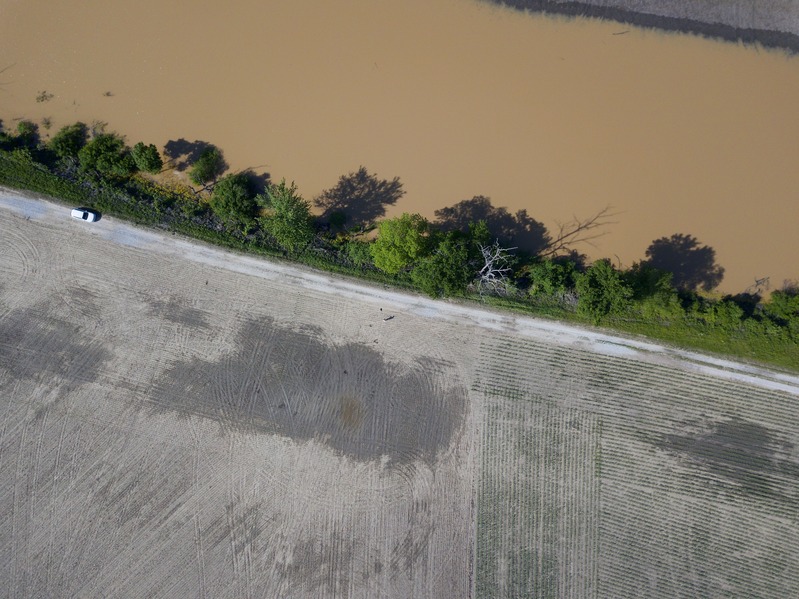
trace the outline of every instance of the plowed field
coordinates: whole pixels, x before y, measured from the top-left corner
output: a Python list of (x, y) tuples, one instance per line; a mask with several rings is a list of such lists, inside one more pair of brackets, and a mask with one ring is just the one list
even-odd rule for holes
[(0, 587), (8, 597), (640, 597), (799, 597), (799, 378), (587, 331), (399, 294), (220, 251), (104, 218), (93, 224), (72, 221), (66, 208), (0, 192), (0, 506)]

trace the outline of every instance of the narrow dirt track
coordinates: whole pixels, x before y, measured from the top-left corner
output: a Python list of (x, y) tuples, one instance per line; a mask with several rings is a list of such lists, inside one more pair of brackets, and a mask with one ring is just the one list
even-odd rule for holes
[(92, 225), (71, 220), (67, 208), (10, 192), (0, 192), (0, 497), (0, 584), (8, 596), (403, 597), (513, 596), (527, 588), (562, 597), (717, 595), (701, 576), (702, 567), (714, 572), (719, 589), (767, 589), (789, 597), (799, 591), (799, 496), (799, 377), (563, 325), (421, 298), (218, 250), (106, 218)]

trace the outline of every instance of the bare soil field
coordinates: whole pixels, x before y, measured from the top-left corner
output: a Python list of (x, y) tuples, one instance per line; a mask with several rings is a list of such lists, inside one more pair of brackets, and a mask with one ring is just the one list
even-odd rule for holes
[(106, 218), (91, 224), (71, 220), (62, 206), (0, 191), (0, 500), (0, 586), (8, 597), (519, 597), (786, 597), (799, 595), (799, 377), (571, 327), (402, 294), (230, 253)]

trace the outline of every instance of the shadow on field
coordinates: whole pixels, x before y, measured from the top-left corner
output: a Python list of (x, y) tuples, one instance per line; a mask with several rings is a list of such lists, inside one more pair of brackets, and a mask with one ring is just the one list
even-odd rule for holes
[(5, 371), (4, 376), (22, 386), (29, 382), (56, 384), (52, 381), (63, 381), (56, 386), (58, 393), (36, 403), (35, 417), (45, 413), (78, 386), (87, 385), (98, 379), (113, 354), (95, 336), (85, 333), (73, 323), (75, 313), (91, 322), (99, 312), (100, 298), (90, 291), (77, 287), (60, 288), (56, 294), (43, 296), (48, 304), (68, 306), (69, 313), (65, 319), (54, 316), (43, 318), (39, 308), (31, 308), (12, 312), (0, 320), (0, 372)]
[(551, 240), (545, 226), (528, 215), (526, 210), (520, 210), (513, 214), (504, 207), (497, 208), (492, 205), (490, 198), (483, 196), (475, 196), (470, 199), (462, 201), (450, 207), (440, 209), (435, 211), (437, 219), (434, 224), (445, 231), (456, 230), (467, 231), (470, 223), (475, 223), (481, 220), (485, 220), (493, 240), (497, 238), (503, 247), (515, 247), (524, 252), (535, 255), (545, 249)]
[(219, 422), (223, 429), (260, 434), (279, 434), (301, 441), (314, 439), (352, 458), (364, 461), (387, 459), (389, 463), (410, 463), (420, 459), (433, 464), (439, 451), (446, 449), (463, 425), (466, 407), (466, 389), (445, 384), (443, 366), (430, 359), (421, 359), (412, 364), (399, 365), (387, 362), (374, 347), (356, 344), (334, 345), (326, 342), (322, 331), (310, 327), (297, 331), (275, 325), (270, 318), (249, 321), (241, 329), (235, 351), (222, 356), (218, 361), (191, 360), (176, 363), (162, 378), (152, 396), (156, 411), (209, 417)]
[(362, 165), (357, 171), (341, 176), (336, 186), (322, 192), (314, 201), (315, 206), (322, 210), (321, 219), (335, 226), (343, 226), (347, 228), (368, 228), (384, 215), (388, 206), (393, 206), (405, 194), (398, 176), (391, 180), (381, 179), (370, 173)]
[(796, 501), (796, 491), (799, 487), (799, 465), (790, 459), (793, 444), (778, 440), (774, 432), (756, 423), (734, 418), (727, 421), (715, 422), (701, 430), (685, 434), (665, 434), (656, 444), (661, 449), (681, 455), (734, 485), (736, 490), (748, 496), (757, 497), (767, 497), (788, 501)]
[(724, 275), (724, 268), (717, 264), (715, 260), (715, 250), (708, 246), (700, 245), (697, 239), (691, 235), (675, 234), (670, 237), (663, 237), (652, 242), (646, 251), (647, 258), (646, 263), (657, 269), (673, 273), (672, 283), (676, 288), (686, 290), (695, 290), (700, 288), (708, 292), (719, 285)]

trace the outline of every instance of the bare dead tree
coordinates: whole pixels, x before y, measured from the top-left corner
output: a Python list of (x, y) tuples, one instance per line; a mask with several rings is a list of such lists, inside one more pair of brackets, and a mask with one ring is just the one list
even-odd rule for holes
[(486, 246), (480, 245), (479, 248), (483, 258), (484, 264), (478, 274), (477, 286), (480, 294), (489, 293), (500, 295), (506, 294), (508, 290), (508, 275), (512, 270), (511, 265), (513, 256), (509, 253), (517, 248), (502, 248), (497, 240), (493, 244)]
[(558, 223), (558, 232), (554, 237), (538, 255), (543, 258), (551, 258), (571, 251), (577, 243), (589, 243), (606, 234), (606, 231), (597, 231), (602, 227), (614, 223), (613, 219), (617, 213), (612, 212), (609, 205), (588, 218), (582, 219), (575, 216), (571, 221), (564, 223)]

